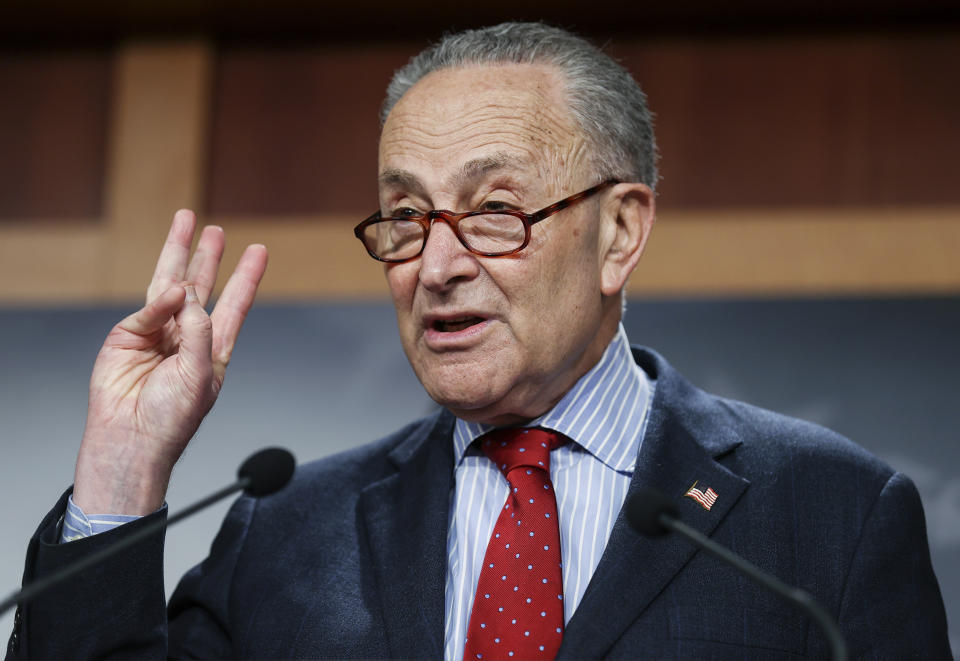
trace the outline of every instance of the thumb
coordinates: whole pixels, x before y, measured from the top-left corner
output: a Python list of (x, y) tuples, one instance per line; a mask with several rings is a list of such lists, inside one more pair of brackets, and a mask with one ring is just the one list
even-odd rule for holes
[(186, 285), (185, 289), (186, 293), (184, 304), (175, 317), (178, 326), (180, 339), (179, 350), (179, 365), (184, 376), (195, 386), (205, 387), (211, 379), (213, 372), (211, 355), (212, 345), (212, 321), (199, 302), (197, 294), (193, 285)]

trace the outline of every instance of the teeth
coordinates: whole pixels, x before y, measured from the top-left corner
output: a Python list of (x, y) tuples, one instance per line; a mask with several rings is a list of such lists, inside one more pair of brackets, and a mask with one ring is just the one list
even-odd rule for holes
[(469, 317), (461, 319), (455, 320), (438, 321), (436, 325), (441, 332), (456, 332), (474, 325), (480, 321), (477, 317)]

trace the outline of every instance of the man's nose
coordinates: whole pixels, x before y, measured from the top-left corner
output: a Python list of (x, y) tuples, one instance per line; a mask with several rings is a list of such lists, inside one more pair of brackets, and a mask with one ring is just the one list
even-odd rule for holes
[(439, 218), (433, 220), (427, 240), (420, 258), (421, 263), (419, 277), (422, 284), (430, 291), (442, 291), (459, 281), (473, 279), (479, 272), (479, 266), (476, 255), (472, 254), (460, 241), (451, 227), (445, 220)]

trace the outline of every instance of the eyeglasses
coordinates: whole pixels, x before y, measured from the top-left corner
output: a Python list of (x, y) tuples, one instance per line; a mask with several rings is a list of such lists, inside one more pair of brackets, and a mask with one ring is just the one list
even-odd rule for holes
[(474, 254), (486, 257), (499, 257), (514, 254), (524, 249), (530, 241), (531, 226), (591, 196), (605, 188), (620, 182), (616, 180), (609, 180), (563, 199), (533, 213), (526, 213), (516, 210), (455, 212), (444, 210), (432, 210), (423, 214), (394, 217), (381, 217), (379, 210), (356, 226), (354, 232), (364, 245), (370, 256), (382, 262), (397, 263), (413, 260), (422, 254), (433, 220), (442, 220), (448, 224), (464, 247)]

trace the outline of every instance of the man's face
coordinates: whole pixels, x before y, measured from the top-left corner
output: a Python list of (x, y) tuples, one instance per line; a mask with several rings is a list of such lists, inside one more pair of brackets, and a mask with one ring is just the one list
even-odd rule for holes
[[(432, 398), (462, 418), (503, 425), (543, 414), (597, 361), (616, 329), (620, 303), (600, 294), (601, 263), (597, 217), (607, 191), (534, 225), (529, 245), (517, 255), (490, 259), (469, 253), (445, 222), (434, 222), (421, 258), (385, 267), (403, 345), (416, 374)], [(534, 211), (596, 183), (585, 141), (576, 128), (565, 103), (559, 76), (552, 68), (536, 65), (499, 65), (444, 70), (427, 75), (402, 97), (390, 114), (382, 131), (379, 153), (379, 192), (381, 212), (391, 215), (399, 209), (464, 211), (484, 208)]]

